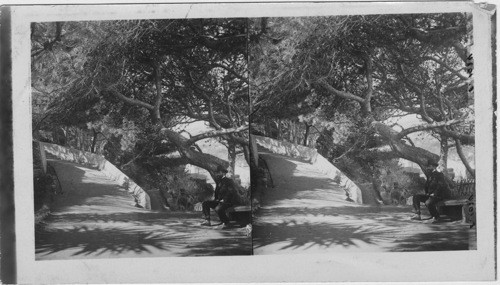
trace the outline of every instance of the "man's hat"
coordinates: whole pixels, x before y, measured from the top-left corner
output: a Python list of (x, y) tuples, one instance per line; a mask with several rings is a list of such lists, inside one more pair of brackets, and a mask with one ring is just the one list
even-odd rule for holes
[(227, 169), (222, 166), (218, 165), (220, 166), (217, 166), (216, 172), (222, 172), (226, 173), (228, 172)]
[(438, 162), (435, 161), (431, 159), (428, 160), (428, 165), (431, 166), (436, 166), (437, 167), (439, 165)]

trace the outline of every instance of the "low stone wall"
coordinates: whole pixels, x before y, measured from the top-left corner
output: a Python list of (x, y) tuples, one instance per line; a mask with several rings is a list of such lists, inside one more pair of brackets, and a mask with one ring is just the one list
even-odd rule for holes
[(257, 145), (261, 146), (267, 149), (273, 153), (279, 154), (291, 157), (300, 159), (311, 163), (315, 162), (318, 155), (319, 155), (315, 149), (291, 143), (284, 141), (280, 141), (267, 137), (253, 135), (256, 141)]
[(159, 189), (151, 189), (147, 191), (148, 196), (149, 194), (150, 200), (151, 210), (160, 211), (166, 211), (171, 210), (164, 204), (164, 199), (161, 194)]
[(361, 189), (343, 173), (325, 158), (317, 152), (317, 150), (312, 148), (294, 144), (288, 142), (280, 141), (271, 138), (259, 136), (254, 136), (256, 143), (260, 146), (270, 151), (270, 152), (304, 160), (310, 163), (327, 176), (333, 179), (336, 177), (340, 177), (340, 185), (346, 188), (349, 193), (351, 199), (360, 204), (363, 204), (363, 197)]
[(363, 198), (362, 191), (358, 185), (357, 185), (338, 169), (325, 158), (321, 155), (317, 153), (316, 161), (312, 164), (327, 176), (332, 178), (339, 177), (340, 179), (339, 185), (346, 188), (348, 191), (351, 199), (357, 203), (362, 204), (363, 202)]
[(109, 178), (124, 186), (127, 190), (134, 198), (137, 204), (143, 208), (147, 209), (151, 209), (151, 203), (149, 195), (138, 185), (116, 167), (108, 161), (101, 155), (99, 155), (54, 144), (39, 142), (40, 148), (62, 160), (73, 162), (98, 169)]
[(151, 205), (150, 196), (138, 185), (126, 175), (122, 172), (115, 166), (108, 161), (106, 159), (102, 165), (102, 169), (98, 169), (102, 172), (109, 178), (117, 182), (121, 185), (129, 185), (126, 188), (132, 195), (136, 201), (137, 204), (146, 209), (151, 209)]
[(375, 195), (373, 188), (373, 184), (371, 183), (364, 183), (359, 185), (358, 185), (362, 192), (363, 202), (364, 204), (373, 205), (380, 205), (381, 203), (377, 197)]
[(80, 164), (101, 170), (106, 159), (103, 156), (75, 149), (69, 148), (54, 144), (39, 142), (40, 146), (40, 150), (44, 149), (46, 152), (51, 154), (62, 160), (74, 162)]

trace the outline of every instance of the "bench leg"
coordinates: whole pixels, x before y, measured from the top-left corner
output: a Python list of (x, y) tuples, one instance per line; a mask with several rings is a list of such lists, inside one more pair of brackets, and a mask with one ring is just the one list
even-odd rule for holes
[(474, 224), (475, 222), (475, 207), (474, 203), (468, 203), (462, 206), (462, 222), (465, 223), (470, 224)]
[(444, 209), (443, 205), (438, 203), (436, 206), (436, 208), (438, 212), (438, 213), (440, 216), (444, 214), (443, 207)]
[(463, 224), (468, 223), (468, 209), (467, 205), (463, 205), (462, 208), (462, 222)]
[(449, 217), (453, 220), (455, 221), (459, 220), (464, 223), (465, 223), (466, 219), (466, 210), (463, 205), (448, 205), (438, 204), (437, 209), (439, 214), (442, 216), (444, 215)]

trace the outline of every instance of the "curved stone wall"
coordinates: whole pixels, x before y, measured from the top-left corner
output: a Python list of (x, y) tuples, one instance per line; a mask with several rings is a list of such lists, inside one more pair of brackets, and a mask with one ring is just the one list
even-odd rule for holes
[(294, 144), (288, 142), (280, 141), (267, 137), (252, 135), (255, 139), (257, 145), (266, 149), (273, 153), (279, 154), (307, 161), (313, 165), (327, 176), (332, 178), (339, 177), (340, 179), (340, 185), (344, 187), (348, 190), (351, 199), (360, 204), (363, 203), (362, 191), (359, 187), (337, 168), (321, 155), (316, 151), (318, 150), (312, 148)]
[(138, 205), (146, 209), (151, 209), (151, 203), (149, 194), (111, 163), (104, 158), (104, 156), (70, 148), (69, 148), (54, 144), (39, 142), (41, 151), (43, 149), (47, 152), (62, 160), (74, 162), (79, 164), (98, 169), (109, 178), (117, 182), (118, 184), (126, 186), (127, 191), (132, 195)]
[(348, 190), (351, 199), (357, 203), (362, 204), (363, 202), (363, 197), (361, 188), (357, 185), (338, 169), (325, 158), (321, 155), (317, 153), (316, 161), (312, 164), (320, 170), (327, 176), (333, 178), (339, 176), (340, 180), (339, 184)]
[(298, 158), (307, 162), (314, 163), (319, 155), (315, 149), (295, 144), (289, 142), (276, 140), (271, 138), (262, 136), (252, 135), (256, 141), (259, 146), (263, 147), (273, 153), (284, 155), (289, 157)]

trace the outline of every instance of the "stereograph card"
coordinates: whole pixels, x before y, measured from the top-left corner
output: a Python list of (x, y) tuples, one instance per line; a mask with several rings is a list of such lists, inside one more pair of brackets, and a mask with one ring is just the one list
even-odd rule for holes
[(496, 278), (495, 201), (496, 118), (494, 6), (466, 1), (414, 2), (317, 2), (165, 3), (16, 5), (2, 6), (2, 33), (11, 37), (2, 44), (2, 58), (11, 60), (3, 90), (12, 94), (13, 196), (3, 195), (5, 210), (14, 204), (13, 227), (15, 234), (12, 262), (17, 283), (165, 283), (356, 282), (491, 281)]

